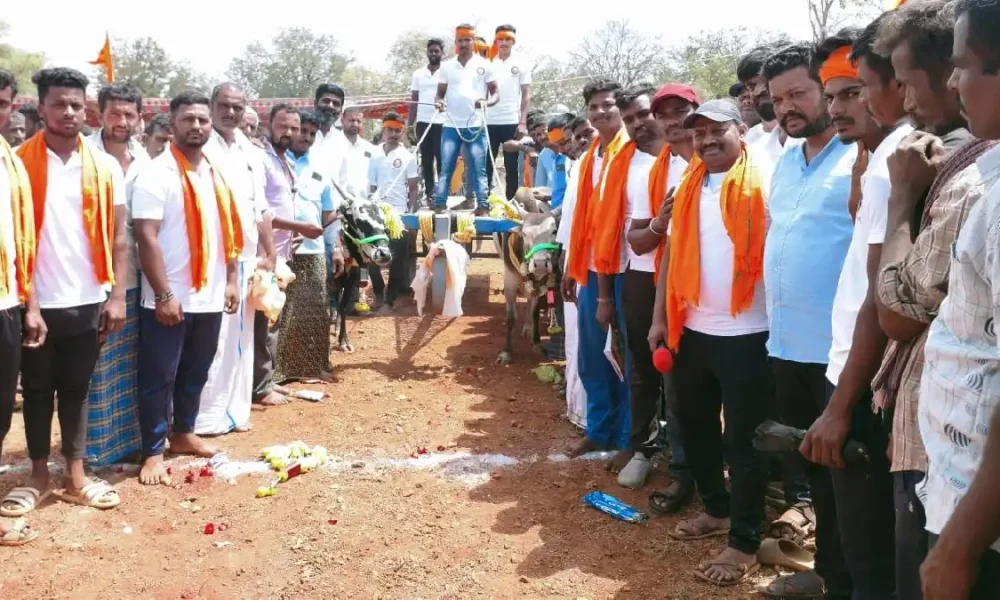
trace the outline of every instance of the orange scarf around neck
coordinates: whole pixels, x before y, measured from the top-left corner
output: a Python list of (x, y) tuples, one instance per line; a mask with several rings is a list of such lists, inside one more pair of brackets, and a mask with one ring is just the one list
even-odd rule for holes
[[(651, 169), (648, 182), (649, 208), (652, 218), (659, 217), (662, 203), (668, 193), (667, 184), (670, 174), (670, 164), (672, 156), (672, 147), (667, 143), (659, 154)], [(667, 238), (664, 231), (664, 235), (657, 247), (655, 255), (654, 276), (658, 280), (663, 255), (666, 245)], [(683, 173), (688, 174), (694, 165), (701, 160), (695, 154)]]
[[(766, 209), (759, 172), (752, 162), (744, 145), (739, 159), (726, 174), (722, 184), (720, 203), (723, 223), (734, 247), (732, 294), (730, 312), (734, 317), (752, 306), (756, 284), (762, 279), (764, 246), (766, 231)], [(699, 306), (700, 274), (699, 210), (701, 194), (708, 174), (707, 167), (699, 160), (694, 160), (675, 194), (670, 241), (670, 259), (667, 276), (666, 312), (668, 331), (667, 343), (672, 350), (677, 351), (683, 329), (686, 307)]]
[[(80, 135), (77, 141), (77, 148), (82, 164), (82, 203), (83, 225), (90, 244), (94, 273), (99, 284), (113, 286), (115, 282), (112, 260), (115, 232), (114, 188), (112, 174), (108, 168), (97, 161), (96, 152)], [(17, 154), (22, 159), (30, 182), (34, 216), (35, 239), (39, 240), (45, 215), (47, 182), (48, 150), (44, 131), (38, 133), (17, 148)]]
[(571, 233), (567, 274), (582, 286), (586, 286), (588, 277), (593, 229), (592, 219), (596, 217), (595, 207), (601, 206), (600, 197), (607, 168), (621, 148), (629, 139), (623, 128), (608, 145), (605, 151), (598, 177), (597, 184), (593, 184), (593, 162), (601, 141), (596, 139), (581, 160), (576, 203)]
[[(7, 173), (11, 190), (11, 202), (15, 273), (19, 300), (23, 303), (27, 301), (30, 292), (36, 249), (36, 236), (30, 180), (22, 161), (18, 158), (6, 140), (0, 135), (0, 159)], [(10, 262), (2, 229), (0, 229), (0, 295), (10, 294), (12, 282), (8, 280), (8, 266)]]
[[(185, 221), (191, 258), (190, 265), (193, 291), (199, 291), (208, 283), (208, 234), (205, 230), (205, 224), (201, 206), (202, 201), (190, 176), (194, 168), (173, 142), (170, 149), (178, 165), (183, 193)], [(213, 167), (207, 156), (202, 156), (211, 171), (222, 233), (224, 262), (236, 259), (243, 248), (243, 232), (237, 207), (231, 190), (219, 171)]]
[(604, 186), (599, 202), (592, 202), (591, 205), (596, 212), (592, 219), (592, 236), (594, 264), (596, 273), (609, 275), (619, 273), (621, 265), (622, 240), (625, 235), (624, 229), (626, 213), (628, 174), (637, 148), (634, 141), (629, 141), (621, 149), (608, 167)]

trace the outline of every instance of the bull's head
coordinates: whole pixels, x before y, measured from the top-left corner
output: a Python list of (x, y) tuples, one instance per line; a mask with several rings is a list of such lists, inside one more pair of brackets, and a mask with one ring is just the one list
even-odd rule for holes
[(525, 275), (536, 281), (542, 281), (553, 275), (557, 252), (556, 238), (558, 226), (557, 215), (553, 213), (545, 203), (539, 203), (538, 207), (541, 212), (522, 212), (523, 222), (519, 229), (523, 242), (523, 246), (525, 254), (522, 269)]
[(371, 262), (379, 266), (386, 266), (391, 259), (384, 215), (378, 203), (373, 199), (344, 195), (344, 201), (341, 206), (342, 229), (344, 244), (352, 258), (361, 265)]

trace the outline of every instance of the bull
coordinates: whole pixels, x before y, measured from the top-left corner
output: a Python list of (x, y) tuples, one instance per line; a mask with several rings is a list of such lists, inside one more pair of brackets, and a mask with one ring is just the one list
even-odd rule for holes
[(505, 343), (496, 360), (498, 365), (508, 365), (512, 360), (512, 338), (517, 319), (516, 311), (517, 297), (523, 292), (528, 299), (523, 332), (531, 336), (532, 344), (537, 351), (542, 351), (540, 324), (541, 311), (549, 307), (547, 291), (551, 289), (558, 293), (557, 270), (559, 250), (556, 240), (560, 211), (549, 208), (550, 193), (544, 188), (520, 188), (515, 196), (521, 214), (522, 224), (516, 228), (500, 235), (497, 245), (504, 262), (504, 291), (506, 314), (505, 322), (506, 330)]

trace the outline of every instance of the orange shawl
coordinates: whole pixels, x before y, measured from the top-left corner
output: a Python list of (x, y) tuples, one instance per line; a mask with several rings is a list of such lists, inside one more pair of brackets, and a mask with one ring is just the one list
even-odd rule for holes
[[(208, 283), (208, 239), (201, 210), (201, 201), (190, 175), (194, 168), (173, 142), (169, 147), (179, 167), (183, 193), (185, 221), (191, 258), (190, 265), (193, 290), (199, 291)], [(222, 233), (224, 252), (224, 263), (236, 259), (243, 249), (243, 232), (237, 207), (231, 190), (223, 178), (219, 170), (213, 167), (207, 156), (203, 156), (212, 173), (214, 187)]]
[[(11, 207), (13, 220), (14, 254), (16, 279), (20, 302), (26, 302), (30, 292), (36, 249), (36, 237), (30, 179), (21, 160), (16, 157), (13, 150), (5, 139), (0, 135), (0, 160), (6, 169), (11, 189)], [(8, 281), (8, 267), (10, 260), (6, 253), (6, 247), (0, 229), (0, 296), (10, 292), (12, 282)]]
[[(668, 143), (660, 152), (651, 169), (648, 183), (649, 207), (652, 218), (660, 217), (660, 209), (668, 191), (667, 184), (671, 157), (672, 153), (671, 147)], [(657, 247), (655, 255), (655, 278), (658, 279), (663, 255), (666, 245), (665, 231), (664, 236)], [(693, 165), (701, 161), (695, 153), (683, 174), (689, 173)]]
[(600, 203), (591, 203), (597, 213), (592, 220), (593, 236), (592, 240), (595, 269), (599, 274), (617, 274), (620, 270), (621, 260), (622, 240), (625, 234), (624, 230), (626, 213), (628, 175), (633, 157), (637, 149), (635, 141), (629, 141), (624, 145), (608, 167), (604, 188), (600, 195)]
[[(764, 246), (766, 231), (766, 210), (759, 172), (752, 162), (745, 145), (739, 159), (727, 173), (722, 184), (720, 207), (723, 222), (734, 247), (731, 313), (734, 317), (752, 306), (755, 287), (762, 277)], [(674, 351), (678, 349), (687, 307), (699, 305), (700, 281), (699, 208), (702, 189), (708, 173), (705, 165), (699, 160), (693, 162), (675, 195), (670, 242), (670, 259), (667, 276), (666, 312), (668, 331), (667, 345)]]
[[(601, 204), (600, 198), (606, 171), (610, 163), (629, 139), (623, 128), (606, 148), (598, 178), (597, 184), (593, 185), (593, 162), (601, 141), (596, 139), (581, 160), (576, 203), (571, 233), (567, 274), (582, 286), (586, 285), (588, 277), (593, 229), (598, 210)], [(597, 194), (592, 193), (597, 189)]]
[[(115, 235), (115, 216), (112, 172), (97, 161), (96, 152), (79, 135), (76, 147), (82, 162), (82, 201), (83, 225), (91, 247), (91, 257), (96, 278), (100, 285), (115, 285), (112, 257)], [(33, 136), (19, 147), (17, 153), (23, 161), (32, 190), (31, 196), (33, 201), (35, 240), (39, 239), (45, 213), (47, 178), (48, 152), (44, 130)]]

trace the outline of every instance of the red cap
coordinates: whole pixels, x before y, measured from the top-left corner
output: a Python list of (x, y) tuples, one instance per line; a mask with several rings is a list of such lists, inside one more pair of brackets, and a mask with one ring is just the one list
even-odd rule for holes
[(694, 104), (696, 108), (702, 103), (695, 89), (689, 85), (678, 83), (668, 83), (659, 88), (651, 102), (651, 110), (655, 110), (657, 104), (661, 101), (667, 98), (674, 97), (680, 98)]

